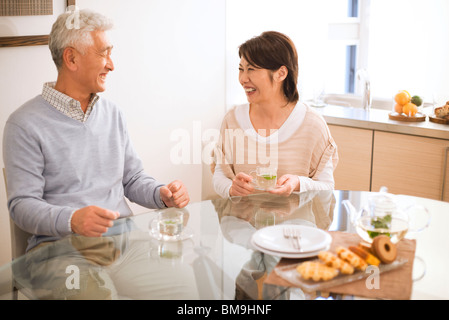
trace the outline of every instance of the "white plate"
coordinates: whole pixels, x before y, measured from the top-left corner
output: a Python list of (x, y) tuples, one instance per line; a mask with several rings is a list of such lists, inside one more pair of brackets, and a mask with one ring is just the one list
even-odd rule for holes
[(157, 228), (157, 219), (153, 219), (155, 220), (151, 221), (149, 231), (149, 235), (156, 240), (172, 242), (178, 241), (182, 241), (193, 237), (193, 230), (188, 227), (184, 226), (181, 234), (177, 237), (165, 237), (161, 234), (159, 232)]
[[(253, 236), (254, 243), (258, 246), (275, 252), (294, 253), (303, 253), (312, 252), (320, 250), (328, 245), (332, 242), (332, 238), (329, 233), (317, 228), (301, 225), (288, 225), (279, 225), (271, 226), (258, 230)], [(301, 251), (294, 248), (291, 239), (285, 238), (283, 232), (285, 228), (289, 228), (293, 230), (298, 231), (301, 237), (300, 239)]]
[(313, 257), (318, 255), (320, 251), (325, 251), (329, 250), (330, 246), (330, 244), (320, 249), (320, 250), (302, 253), (289, 253), (276, 251), (272, 251), (265, 248), (263, 248), (254, 243), (253, 238), (251, 241), (252, 246), (257, 250), (269, 255), (276, 256), (284, 258), (298, 259), (305, 258)]

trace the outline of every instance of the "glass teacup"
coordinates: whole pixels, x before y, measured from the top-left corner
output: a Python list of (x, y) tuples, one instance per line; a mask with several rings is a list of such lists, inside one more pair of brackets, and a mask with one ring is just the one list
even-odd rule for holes
[(157, 222), (157, 227), (158, 231), (164, 240), (170, 240), (178, 238), (181, 234), (183, 230), (184, 219), (183, 215), (184, 215), (183, 211), (179, 210), (175, 208), (171, 208), (162, 210), (158, 213)]
[(270, 190), (276, 188), (277, 176), (277, 168), (273, 167), (256, 167), (256, 170), (251, 172), (250, 174), (253, 178), (253, 185), (254, 185), (256, 189), (265, 191)]

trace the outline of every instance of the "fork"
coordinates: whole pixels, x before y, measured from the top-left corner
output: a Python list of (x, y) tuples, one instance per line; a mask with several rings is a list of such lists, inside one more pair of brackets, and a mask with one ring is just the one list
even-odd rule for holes
[(283, 232), (284, 238), (289, 239), (291, 236), (290, 229), (288, 228), (283, 228)]
[(283, 234), (286, 239), (291, 239), (292, 244), (294, 248), (300, 250), (299, 239), (299, 234), (297, 234), (296, 230), (295, 230), (288, 228), (284, 228), (283, 230)]
[(295, 248), (299, 250), (300, 252), (302, 251), (300, 243), (301, 235), (299, 230), (298, 229), (294, 229), (292, 233), (293, 238), (296, 246)]

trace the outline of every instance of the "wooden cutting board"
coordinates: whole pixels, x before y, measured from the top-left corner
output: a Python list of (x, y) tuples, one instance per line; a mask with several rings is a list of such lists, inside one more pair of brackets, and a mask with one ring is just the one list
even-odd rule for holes
[(429, 116), (429, 121), (436, 123), (445, 124), (449, 124), (449, 118), (440, 118), (436, 116), (437, 110), (442, 109), (442, 107), (437, 107), (439, 108), (435, 108), (434, 113), (433, 115)]
[[(326, 289), (330, 292), (334, 293), (352, 295), (369, 298), (374, 298), (398, 300), (406, 300), (410, 299), (412, 291), (412, 277), (413, 263), (416, 247), (416, 240), (403, 239), (397, 244), (398, 254), (398, 259), (403, 258), (409, 261), (399, 268), (380, 274), (379, 279), (379, 287), (370, 289), (366, 284), (366, 279), (359, 280), (345, 284)], [(335, 252), (337, 246), (349, 247), (357, 244), (362, 240), (357, 234), (334, 231), (330, 233), (333, 239), (331, 247), (328, 251)], [(273, 270), (266, 278), (265, 283), (275, 285), (290, 287), (294, 285), (278, 275)], [(282, 267), (304, 261), (304, 259), (288, 259), (282, 258), (276, 267)]]
[(415, 116), (408, 116), (394, 112), (395, 113), (389, 113), (389, 119), (393, 120), (409, 122), (418, 122), (425, 121), (426, 119), (426, 115), (421, 113), (416, 113)]
[(436, 117), (437, 116), (429, 116), (429, 121), (436, 123), (445, 124), (449, 124), (449, 119)]

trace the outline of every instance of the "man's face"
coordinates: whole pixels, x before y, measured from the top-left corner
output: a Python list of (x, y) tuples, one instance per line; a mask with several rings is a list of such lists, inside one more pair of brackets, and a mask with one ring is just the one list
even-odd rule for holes
[(114, 65), (111, 58), (111, 54), (112, 46), (107, 37), (105, 32), (101, 31), (93, 31), (91, 34), (93, 41), (93, 45), (86, 48), (85, 53), (79, 57), (79, 67), (77, 71), (77, 78), (86, 93), (96, 93), (105, 91), (106, 88), (105, 83), (108, 72), (114, 70)]

